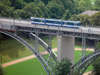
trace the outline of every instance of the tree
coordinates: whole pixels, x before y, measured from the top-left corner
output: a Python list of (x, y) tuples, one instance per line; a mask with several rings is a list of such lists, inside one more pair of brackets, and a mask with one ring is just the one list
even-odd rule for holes
[(0, 3), (4, 4), (6, 6), (11, 6), (11, 2), (8, 0), (0, 0)]
[(40, 0), (42, 1), (46, 4), (44, 5), (47, 5), (49, 1), (53, 1), (51, 0)]
[(34, 2), (36, 5), (42, 0), (34, 0)]
[[(32, 3), (27, 4), (24, 8), (23, 10), (28, 13), (30, 13), (30, 16), (41, 17), (42, 14), (43, 16), (43, 14), (40, 8), (35, 5), (34, 2), (30, 2)], [(27, 13), (27, 15), (28, 15), (28, 14)]]
[(26, 4), (26, 3), (22, 1), (24, 0), (10, 0), (11, 4), (11, 7), (14, 7), (16, 9), (22, 9)]
[(90, 16), (86, 14), (87, 15), (79, 15), (80, 21), (82, 25), (91, 25), (91, 20)]
[(73, 15), (72, 14), (69, 20), (80, 21), (80, 17), (76, 14)]
[(100, 12), (95, 13), (91, 18), (92, 18), (92, 24), (96, 26), (100, 26)]
[(3, 16), (9, 17), (13, 14), (11, 14), (13, 9), (13, 7), (6, 6), (2, 3), (0, 3), (0, 15)]
[(92, 73), (94, 75), (100, 75), (100, 57), (96, 59), (92, 64), (93, 68)]
[(73, 0), (59, 0), (62, 2), (65, 9), (65, 10), (69, 10), (69, 11), (72, 15), (73, 11)]
[(34, 2), (34, 0), (22, 0), (27, 3)]
[(64, 8), (55, 1), (53, 1), (55, 0), (51, 1), (47, 4), (48, 14), (49, 14), (51, 18), (62, 18), (60, 17), (64, 14), (65, 10)]
[(4, 68), (3, 69), (2, 65), (0, 65), (0, 75), (4, 75), (6, 72)]
[(54, 68), (53, 67), (53, 71), (54, 75), (67, 75), (69, 73), (70, 69), (70, 68), (72, 64), (69, 59), (65, 58), (66, 59), (62, 59), (61, 62), (59, 61), (58, 60)]
[(43, 15), (40, 16), (45, 17), (47, 18), (49, 15), (47, 11), (48, 10), (45, 5), (44, 2), (40, 1), (39, 3), (38, 1), (37, 7), (39, 7), (43, 14)]
[(91, 1), (89, 0), (80, 0), (79, 3), (78, 9), (79, 13), (80, 13), (86, 10), (91, 9)]
[(65, 14), (63, 15), (62, 19), (67, 20), (71, 17), (71, 13), (70, 15), (69, 10), (66, 10)]
[(95, 8), (96, 10), (100, 10), (100, 0), (95, 0)]

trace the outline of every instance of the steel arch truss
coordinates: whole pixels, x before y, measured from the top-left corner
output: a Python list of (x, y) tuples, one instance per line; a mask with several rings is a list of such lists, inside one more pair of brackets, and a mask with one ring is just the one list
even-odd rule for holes
[[(28, 43), (20, 37), (10, 32), (4, 30), (0, 30), (0, 34), (1, 33), (5, 34), (15, 39), (21, 43), (25, 46), (36, 56), (43, 66), (46, 71), (48, 75), (53, 75), (52, 71), (50, 67), (47, 62), (47, 60), (46, 62), (40, 53), (37, 53), (39, 52)], [(56, 58), (55, 53), (54, 55), (51, 49), (50, 51), (50, 49), (46, 47), (48, 51), (49, 54), (50, 52), (50, 56), (52, 56), (55, 60)], [(49, 57), (48, 56), (48, 58), (49, 58)]]
[(100, 51), (97, 51), (93, 52), (89, 54), (83, 58), (79, 60), (76, 64), (71, 67), (70, 74), (73, 75), (74, 75), (74, 73), (77, 69), (78, 71), (78, 75), (82, 75), (89, 65), (100, 56)]
[[(46, 63), (51, 67), (53, 67), (56, 62), (57, 59), (57, 56), (54, 51), (51, 49), (51, 47), (49, 47), (49, 45), (46, 44), (42, 39), (37, 36), (36, 35), (30, 32), (30, 37), (32, 42), (32, 37), (34, 36), (36, 39), (35, 40), (38, 40), (38, 44), (40, 44), (46, 50), (42, 52), (45, 52), (45, 53), (40, 52), (38, 49), (38, 52), (41, 54), (41, 56), (43, 56), (44, 59), (45, 59)], [(47, 51), (49, 55), (47, 55)], [(47, 56), (45, 56), (46, 54)], [(45, 57), (47, 57), (46, 59)], [(39, 49), (39, 48), (38, 48)], [(48, 56), (48, 57), (47, 56)], [(52, 68), (51, 68), (52, 69)]]

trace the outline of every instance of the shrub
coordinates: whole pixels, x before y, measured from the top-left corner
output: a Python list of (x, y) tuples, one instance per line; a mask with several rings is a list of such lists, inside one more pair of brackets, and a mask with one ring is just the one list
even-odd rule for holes
[(4, 75), (6, 72), (4, 68), (3, 69), (2, 65), (0, 65), (0, 75)]
[(94, 75), (100, 75), (100, 57), (96, 59), (92, 64), (93, 68), (92, 73)]
[(70, 68), (72, 64), (69, 59), (65, 58), (65, 59), (60, 60), (62, 61), (57, 61), (56, 65), (54, 66), (53, 71), (54, 75), (67, 75), (69, 73), (70, 69)]

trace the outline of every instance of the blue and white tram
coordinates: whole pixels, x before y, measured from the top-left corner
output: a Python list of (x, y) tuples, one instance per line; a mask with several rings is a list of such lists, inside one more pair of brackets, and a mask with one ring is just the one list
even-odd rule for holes
[(44, 18), (40, 18), (30, 17), (30, 20), (31, 24), (37, 24), (44, 25), (46, 23)]
[(63, 20), (65, 21), (61, 21), (63, 22), (62, 26), (64, 27), (75, 28), (79, 28), (80, 24), (80, 21), (69, 21)]
[(42, 18), (30, 17), (30, 20), (31, 24), (35, 24), (44, 25), (57, 26), (65, 27), (74, 28), (79, 28), (80, 24), (80, 21), (69, 21), (58, 19), (48, 19)]
[(61, 20), (59, 19), (46, 19), (46, 25), (57, 26), (61, 26)]

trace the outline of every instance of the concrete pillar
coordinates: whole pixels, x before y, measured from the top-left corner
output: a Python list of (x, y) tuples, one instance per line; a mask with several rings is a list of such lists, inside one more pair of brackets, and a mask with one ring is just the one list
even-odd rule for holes
[(57, 37), (58, 45), (57, 58), (60, 62), (62, 60), (60, 59), (66, 58), (70, 59), (73, 65), (74, 63), (74, 45), (75, 41), (74, 43), (74, 37), (64, 36), (59, 36)]

